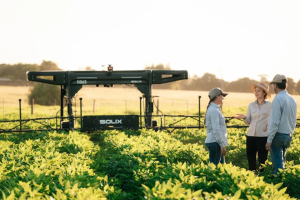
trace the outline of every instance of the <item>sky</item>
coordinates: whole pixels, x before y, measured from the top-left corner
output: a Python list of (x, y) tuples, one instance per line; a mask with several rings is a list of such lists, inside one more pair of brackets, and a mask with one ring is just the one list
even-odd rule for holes
[(266, 76), (269, 81), (277, 74), (283, 74), (297, 82), (300, 78), (300, 1), (296, 0), (283, 1), (271, 0), (254, 0), (250, 1), (232, 0), (153, 0), (149, 1), (141, 0), (42, 0), (0, 0), (0, 64), (31, 63), (39, 64), (44, 60), (54, 61), (63, 70), (78, 70), (89, 66), (97, 70), (102, 70), (102, 65), (112, 64), (115, 70), (141, 70), (150, 65), (167, 64), (174, 70), (188, 70), (189, 75), (201, 77), (205, 73), (211, 73), (227, 81), (231, 81), (246, 77), (260, 81), (260, 75)]

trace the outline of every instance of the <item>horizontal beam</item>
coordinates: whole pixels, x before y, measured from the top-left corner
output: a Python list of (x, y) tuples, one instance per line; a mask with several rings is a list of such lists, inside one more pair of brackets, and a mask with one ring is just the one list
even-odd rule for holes
[(69, 83), (72, 85), (94, 85), (117, 84), (159, 84), (171, 82), (186, 79), (188, 79), (188, 72), (185, 70), (128, 70), (126, 71), (114, 71), (110, 72), (106, 71), (29, 71), (26, 73), (28, 82), (29, 81), (39, 82), (57, 85), (68, 85)]

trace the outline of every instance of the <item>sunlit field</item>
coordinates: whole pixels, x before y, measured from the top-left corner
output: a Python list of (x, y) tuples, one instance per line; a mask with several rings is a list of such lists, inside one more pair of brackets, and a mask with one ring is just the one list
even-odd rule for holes
[[(85, 86), (78, 92), (73, 100), (73, 109), (74, 115), (79, 115), (80, 105), (79, 98), (82, 98), (82, 109), (83, 115), (126, 114), (139, 114), (140, 110), (140, 98), (142, 95), (135, 87), (120, 88), (89, 87)], [(153, 114), (171, 114), (194, 115), (198, 115), (199, 96), (201, 96), (200, 100), (201, 114), (205, 112), (209, 100), (207, 91), (164, 90), (152, 89), (152, 96), (154, 96), (154, 110)], [(30, 91), (30, 87), (0, 86), (0, 119), (7, 115), (15, 113), (19, 113), (19, 99), (22, 99), (22, 114), (34, 117), (49, 116), (55, 116), (59, 110), (59, 106), (43, 106), (35, 105), (33, 109), (33, 115), (31, 115), (31, 107), (28, 103), (27, 97)], [(246, 112), (246, 109), (249, 103), (255, 100), (253, 93), (229, 93), (229, 95), (224, 99), (223, 110), (224, 115), (230, 116), (236, 114), (236, 112)], [(300, 113), (300, 95), (294, 95), (294, 97), (298, 103), (298, 113)], [(157, 107), (158, 107), (161, 112), (157, 112)], [(52, 94), (56, 96), (61, 94)], [(144, 102), (142, 100), (142, 108)]]

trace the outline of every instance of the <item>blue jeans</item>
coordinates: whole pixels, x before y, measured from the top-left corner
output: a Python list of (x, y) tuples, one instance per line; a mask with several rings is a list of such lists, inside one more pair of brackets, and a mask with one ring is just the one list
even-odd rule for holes
[(279, 169), (284, 169), (285, 165), (286, 157), (286, 152), (289, 147), (290, 147), (291, 142), (291, 138), (290, 134), (288, 134), (276, 133), (275, 136), (272, 141), (271, 146), (271, 152), (270, 152), (272, 160), (274, 172), (274, 174), (277, 174), (279, 171)]
[(224, 164), (225, 162), (225, 157), (223, 156), (221, 156), (221, 146), (216, 142), (212, 142), (214, 143), (205, 143), (205, 144), (207, 147), (209, 151), (209, 160), (210, 162), (215, 164), (217, 167), (218, 163), (220, 163)]

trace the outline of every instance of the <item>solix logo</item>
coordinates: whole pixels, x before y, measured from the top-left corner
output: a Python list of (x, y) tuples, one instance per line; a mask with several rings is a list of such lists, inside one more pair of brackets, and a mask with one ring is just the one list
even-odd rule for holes
[(108, 119), (104, 120), (100, 120), (100, 124), (122, 124), (122, 119), (114, 119), (116, 120), (111, 119)]

